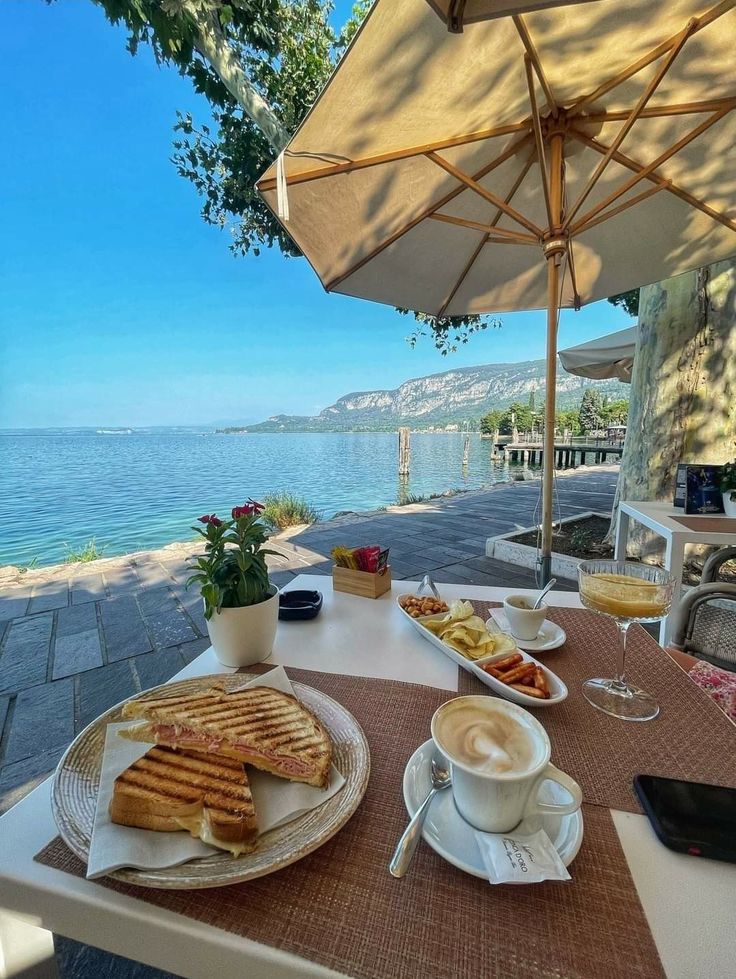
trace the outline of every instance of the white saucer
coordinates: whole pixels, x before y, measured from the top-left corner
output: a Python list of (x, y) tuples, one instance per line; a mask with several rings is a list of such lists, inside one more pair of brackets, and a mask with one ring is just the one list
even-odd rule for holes
[[(532, 652), (548, 651), (558, 648), (566, 641), (566, 632), (559, 626), (547, 618), (543, 624), (535, 640), (521, 640), (514, 636), (513, 638), (519, 648)], [(489, 631), (493, 631), (491, 624), (502, 631), (512, 635), (507, 617), (503, 609), (491, 609), (492, 618), (486, 621), (486, 625)]]
[[(451, 787), (439, 792), (432, 802), (423, 829), (422, 836), (432, 849), (451, 864), (472, 875), (488, 879), (474, 835), (476, 831), (460, 815), (455, 805)], [(583, 815), (579, 810), (571, 815), (557, 816), (547, 814), (530, 816), (519, 825), (518, 831), (529, 833), (544, 829), (558, 852), (565, 866), (569, 866), (578, 854), (583, 838)], [(414, 815), (431, 788), (430, 762), (437, 748), (430, 738), (414, 752), (406, 767), (403, 780), (404, 801), (410, 816)], [(570, 797), (557, 783), (547, 780), (543, 784), (540, 794), (541, 801), (549, 803), (565, 803)]]

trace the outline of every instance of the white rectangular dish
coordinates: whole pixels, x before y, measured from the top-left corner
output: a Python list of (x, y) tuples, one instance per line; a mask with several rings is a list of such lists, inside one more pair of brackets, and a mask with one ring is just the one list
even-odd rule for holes
[(495, 693), (513, 702), (525, 707), (549, 707), (564, 701), (568, 695), (568, 689), (562, 680), (546, 666), (522, 649), (515, 650), (522, 656), (522, 662), (532, 662), (543, 670), (547, 678), (550, 694), (549, 699), (540, 699), (525, 694), (505, 684), (480, 668), (480, 664), (492, 663), (496, 660), (501, 660), (509, 655), (509, 650), (482, 657), (476, 661), (472, 661), (444, 642), (423, 625), (425, 621), (441, 620), (447, 613), (439, 613), (418, 618), (414, 618), (405, 611), (400, 604), (400, 599), (406, 596), (399, 596), (396, 603), (404, 616), (422, 636), (434, 645), (462, 668), (475, 676)]

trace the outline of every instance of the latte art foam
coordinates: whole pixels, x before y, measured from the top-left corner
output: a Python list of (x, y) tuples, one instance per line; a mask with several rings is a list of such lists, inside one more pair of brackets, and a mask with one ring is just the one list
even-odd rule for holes
[(524, 726), (509, 716), (477, 707), (464, 705), (454, 710), (449, 710), (442, 716), (438, 725), (437, 734), (449, 757), (477, 771), (490, 774), (498, 774), (510, 772), (522, 772), (532, 767), (535, 752), (533, 741)]

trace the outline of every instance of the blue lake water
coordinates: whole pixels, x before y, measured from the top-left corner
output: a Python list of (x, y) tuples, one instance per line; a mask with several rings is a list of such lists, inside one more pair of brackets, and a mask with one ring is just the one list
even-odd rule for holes
[(397, 474), (398, 440), (395, 434), (291, 434), (223, 435), (199, 433), (99, 434), (88, 432), (71, 434), (0, 434), (0, 564), (49, 564), (65, 560), (69, 548), (79, 549), (93, 537), (106, 557), (192, 538), (191, 523), (205, 511), (226, 514), (249, 495), (257, 499), (270, 491), (287, 489), (305, 498), (325, 519), (342, 510), (363, 510), (397, 503), (402, 493), (424, 496), (452, 489), (474, 489), (509, 479), (509, 467), (491, 460), (491, 443), (471, 434), (469, 464), (463, 471), (463, 435), (455, 433), (411, 435), (411, 476), (402, 484)]

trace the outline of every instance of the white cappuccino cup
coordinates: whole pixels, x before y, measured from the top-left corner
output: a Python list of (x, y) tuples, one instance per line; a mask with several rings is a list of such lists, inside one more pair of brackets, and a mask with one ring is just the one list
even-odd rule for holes
[[(493, 833), (505, 833), (517, 826), (523, 818), (534, 813), (570, 814), (578, 810), (582, 802), (582, 790), (573, 779), (550, 763), (551, 747), (547, 733), (537, 719), (518, 705), (492, 697), (475, 695), (456, 698), (439, 707), (432, 718), (431, 731), (434, 743), (451, 764), (453, 799), (462, 817), (477, 829)], [(538, 799), (540, 786), (547, 778), (561, 785), (572, 798), (564, 804), (541, 803)]]

